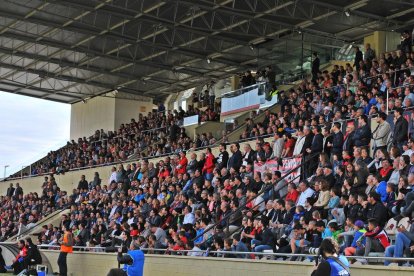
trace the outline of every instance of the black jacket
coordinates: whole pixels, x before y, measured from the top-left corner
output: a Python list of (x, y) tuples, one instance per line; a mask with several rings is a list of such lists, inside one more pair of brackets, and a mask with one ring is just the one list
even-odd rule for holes
[[(344, 140), (343, 146), (343, 150), (348, 151), (346, 152), (351, 152), (352, 148), (353, 150), (354, 143), (354, 139), (355, 131), (352, 131)], [(342, 158), (341, 156), (340, 158)]]
[(322, 135), (318, 133), (319, 134), (315, 135), (312, 141), (311, 150), (311, 154), (318, 153), (322, 152), (323, 148), (323, 137)]
[(275, 240), (273, 232), (267, 227), (261, 232), (261, 245), (268, 245), (274, 248), (275, 244)]
[(320, 71), (319, 66), (320, 68), (320, 60), (317, 56), (312, 62), (312, 74), (316, 74), (315, 75)]
[(79, 181), (79, 183), (77, 189), (84, 189), (88, 190), (89, 186), (88, 187), (88, 182), (85, 180), (81, 181), (83, 180)]
[(367, 219), (375, 218), (379, 223), (380, 226), (383, 228), (388, 220), (388, 211), (384, 205), (383, 206), (382, 202), (377, 202), (373, 205), (369, 204), (367, 207)]
[(328, 143), (332, 143), (333, 141), (333, 137), (334, 136), (330, 135), (329, 136), (325, 138), (324, 136), (323, 151), (323, 152), (327, 154), (329, 156), (330, 156), (332, 147), (328, 147)]
[(15, 194), (16, 196), (23, 195), (23, 191), (22, 187), (16, 187), (15, 192)]
[(227, 164), (229, 159), (229, 155), (227, 151), (224, 151), (219, 153), (216, 159), (216, 162), (219, 169), (221, 169), (227, 167)]
[(12, 197), (14, 193), (15, 189), (14, 187), (9, 187), (7, 190), (7, 191), (6, 195), (10, 197)]
[(28, 246), (28, 249), (26, 259), (27, 259), (27, 263), (32, 264), (42, 264), (42, 257), (40, 253), (40, 252), (35, 244)]
[(313, 136), (313, 134), (309, 134), (305, 136), (305, 140), (302, 148), (301, 154), (305, 155), (309, 154), (306, 151), (307, 148), (311, 148), (312, 144)]
[(354, 145), (359, 147), (366, 146), (370, 143), (371, 137), (371, 132), (370, 128), (367, 124), (362, 127), (357, 128), (355, 131), (355, 133), (353, 139)]
[(349, 205), (347, 217), (351, 218), (355, 221), (358, 220), (362, 220), (364, 221), (365, 219), (363, 215), (363, 209), (361, 205), (357, 203), (358, 204), (350, 205)]
[(241, 150), (237, 150), (230, 158), (228, 162), (227, 168), (229, 169), (233, 167), (236, 171), (238, 171), (242, 164), (242, 155), (240, 151)]
[[(342, 132), (340, 130), (338, 133), (334, 133), (332, 136), (332, 144), (331, 153), (334, 154), (340, 155), (342, 153), (344, 141), (344, 137)], [(341, 157), (339, 156), (338, 156), (339, 158)]]
[(393, 141), (394, 144), (400, 143), (404, 142), (408, 140), (408, 123), (406, 119), (401, 116), (401, 117), (398, 118), (394, 126)]
[(357, 68), (359, 68), (359, 62), (363, 60), (363, 55), (362, 50), (361, 52), (360, 50), (356, 52), (354, 62), (354, 66)]
[(248, 156), (247, 157), (246, 159), (246, 154), (243, 155), (243, 161), (246, 161), (248, 165), (249, 164), (253, 165), (254, 160), (255, 162), (255, 158), (256, 152), (252, 150), (251, 150)]

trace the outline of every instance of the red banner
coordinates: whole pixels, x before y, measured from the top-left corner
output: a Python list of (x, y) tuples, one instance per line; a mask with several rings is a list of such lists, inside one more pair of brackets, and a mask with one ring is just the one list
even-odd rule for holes
[[(269, 172), (273, 173), (275, 171), (280, 171), (282, 175), (282, 177), (288, 173), (290, 171), (301, 164), (303, 158), (299, 157), (294, 157), (296, 158), (288, 158), (282, 159), (282, 164), (280, 165), (274, 160), (270, 160), (265, 162), (255, 162), (254, 165), (254, 171), (257, 172), (261, 172), (262, 176), (262, 178), (264, 173)], [(299, 168), (292, 172), (286, 179), (288, 182), (295, 178), (294, 183), (299, 183), (300, 178), (296, 176), (300, 175), (300, 166)]]

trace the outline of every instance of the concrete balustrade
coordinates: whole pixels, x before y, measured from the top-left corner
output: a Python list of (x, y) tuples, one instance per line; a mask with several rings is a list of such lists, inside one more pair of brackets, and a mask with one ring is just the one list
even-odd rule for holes
[[(146, 255), (144, 270), (144, 276), (216, 276), (220, 275), (233, 276), (249, 276), (253, 275), (268, 276), (272, 276), (276, 275), (281, 276), (287, 275), (291, 276), (296, 275), (301, 276), (310, 275), (314, 267), (312, 263), (260, 260), (248, 260), (223, 258), (190, 257), (155, 255)], [(116, 254), (84, 252), (76, 252), (68, 256), (68, 264), (69, 272), (73, 275), (106, 275), (110, 269), (117, 267)], [(356, 265), (351, 267), (351, 275), (356, 276), (397, 276), (413, 275), (414, 268), (375, 266), (371, 265), (359, 266)], [(50, 250), (42, 250), (43, 254), (51, 265), (54, 272), (58, 271), (57, 260), (59, 252)]]

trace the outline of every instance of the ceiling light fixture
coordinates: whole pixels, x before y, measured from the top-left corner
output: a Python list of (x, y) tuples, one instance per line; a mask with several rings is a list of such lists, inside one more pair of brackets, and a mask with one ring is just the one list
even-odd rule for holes
[(351, 17), (349, 16), (351, 15), (349, 10), (345, 10), (345, 14), (347, 17)]
[(209, 65), (211, 63), (211, 59), (210, 58), (206, 58), (208, 59), (206, 60)]

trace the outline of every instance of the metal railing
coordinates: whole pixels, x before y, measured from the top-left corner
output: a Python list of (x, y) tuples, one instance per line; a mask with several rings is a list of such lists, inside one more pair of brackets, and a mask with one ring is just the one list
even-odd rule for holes
[[(148, 252), (148, 251), (164, 253), (199, 253), (204, 255), (204, 257), (209, 257), (210, 254), (227, 255), (250, 255), (269, 257), (269, 256), (285, 258), (292, 257), (316, 258), (319, 255), (313, 254), (305, 254), (283, 253), (266, 252), (262, 252), (228, 251), (211, 251), (207, 249), (193, 250), (178, 250), (154, 248), (140, 248), (141, 251)], [(410, 257), (397, 257), (375, 256), (344, 256), (348, 259), (380, 260), (401, 261), (405, 261), (407, 262), (414, 261), (414, 258)], [(103, 253), (107, 247), (95, 246), (73, 246), (74, 249), (78, 249), (86, 251), (102, 250)], [(45, 250), (52, 248), (55, 250), (60, 249), (60, 245), (52, 245), (42, 244), (37, 246), (42, 249)], [(116, 248), (121, 248), (121, 246), (113, 246)], [(8, 244), (15, 244), (13, 243), (5, 243)], [(115, 253), (113, 252), (107, 252), (110, 253)]]
[(264, 86), (266, 86), (267, 82), (259, 82), (252, 85), (245, 87), (240, 88), (223, 94), (218, 98), (224, 98), (237, 96), (242, 94), (248, 91), (250, 91), (256, 88), (259, 88), (259, 90)]
[[(231, 217), (233, 215), (237, 213), (242, 211), (245, 207), (246, 206), (239, 206), (237, 209), (231, 212), (219, 220), (217, 221), (212, 225), (208, 227), (201, 233), (196, 236), (193, 240), (194, 241), (201, 237), (205, 234), (224, 221), (227, 221), (227, 227), (229, 226), (228, 221)], [(313, 161), (313, 158), (319, 155), (319, 153), (315, 153), (305, 157), (305, 160), (290, 170), (284, 175), (279, 179), (279, 182), (286, 179), (289, 175), (301, 168), (302, 168), (308, 163)], [(268, 185), (270, 186), (266, 187), (261, 191), (254, 197), (247, 200), (246, 201), (246, 205), (251, 202), (253, 201), (260, 196), (274, 188), (274, 185)]]

